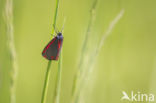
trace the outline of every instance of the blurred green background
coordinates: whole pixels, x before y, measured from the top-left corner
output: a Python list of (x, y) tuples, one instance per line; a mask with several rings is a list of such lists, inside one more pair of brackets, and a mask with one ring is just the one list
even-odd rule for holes
[[(109, 24), (120, 11), (122, 9), (126, 10), (122, 18), (117, 24), (110, 35), (106, 40), (104, 45), (98, 56), (95, 67), (89, 78), (89, 81), (85, 88), (85, 92), (83, 96), (84, 103), (121, 103), (122, 91), (129, 93), (132, 91), (144, 93), (151, 93), (156, 94), (156, 22), (156, 0), (99, 0), (96, 9), (96, 18), (92, 30), (95, 35), (99, 40), (102, 37), (102, 33), (106, 31)], [(14, 33), (15, 45), (17, 53), (19, 69), (18, 72), (16, 92), (17, 99), (17, 103), (40, 103), (42, 90), (45, 76), (46, 68), (48, 61), (41, 56), (41, 53), (44, 47), (51, 39), (51, 32), (53, 19), (55, 8), (55, 0), (13, 0), (14, 16)], [(82, 44), (89, 20), (89, 11), (94, 0), (60, 0), (60, 5), (58, 13), (57, 26), (59, 30), (62, 28), (64, 17), (66, 17), (66, 21), (64, 31), (63, 58), (62, 72), (61, 95), (60, 103), (70, 103), (71, 99), (71, 94), (73, 79), (79, 59)], [(10, 72), (11, 66), (10, 57), (8, 52), (6, 30), (6, 26), (4, 20), (4, 14), (5, 0), (0, 0), (0, 103), (9, 103), (9, 96)], [(50, 82), (48, 92), (47, 103), (52, 103), (52, 99), (54, 90), (55, 77), (56, 77), (57, 62), (54, 61), (51, 68), (52, 69), (50, 78)]]

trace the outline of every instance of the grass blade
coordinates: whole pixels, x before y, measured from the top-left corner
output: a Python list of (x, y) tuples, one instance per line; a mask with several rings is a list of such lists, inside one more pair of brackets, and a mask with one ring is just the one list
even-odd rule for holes
[[(47, 103), (45, 101), (48, 87), (49, 77), (50, 73), (51, 61), (48, 62), (47, 71), (45, 77), (44, 85), (42, 95), (41, 103)], [(56, 7), (54, 17), (53, 24), (54, 28), (56, 25), (58, 12), (59, 4), (59, 0), (56, 0)], [(52, 34), (54, 34), (54, 29), (52, 26)]]
[(61, 84), (61, 80), (62, 66), (62, 55), (60, 52), (60, 55), (58, 65), (58, 70), (56, 80), (56, 81), (55, 85), (56, 83), (55, 88), (55, 92), (54, 96), (53, 103), (60, 103), (60, 98)]
[[(121, 10), (117, 16), (116, 16), (114, 20), (112, 20), (108, 28), (104, 34), (103, 35), (101, 39), (99, 44), (96, 46), (94, 47), (97, 47), (91, 50), (93, 51), (88, 51), (89, 55), (87, 57), (88, 59), (86, 63), (83, 59), (85, 58), (80, 59), (83, 61), (81, 61), (81, 65), (80, 69), (83, 68), (83, 72), (82, 70), (81, 73), (79, 72), (80, 74), (78, 75), (80, 76), (76, 78), (79, 79), (79, 81), (78, 82), (74, 84), (74, 86), (76, 85), (73, 97), (71, 98), (73, 99), (72, 103), (78, 103), (79, 101), (80, 95), (84, 86), (86, 83), (87, 82), (83, 82), (88, 78), (89, 78), (89, 74), (90, 74), (94, 66), (95, 62), (100, 50), (101, 50), (102, 46), (103, 46), (104, 42), (106, 39), (111, 33), (113, 29), (119, 20), (120, 20), (124, 13), (124, 10)], [(85, 70), (82, 64), (84, 62), (85, 65), (89, 65), (88, 66)], [(86, 56), (86, 53), (85, 54)]]
[(95, 65), (97, 59), (96, 59), (103, 45), (105, 40), (108, 38), (115, 26), (122, 17), (124, 13), (124, 12), (123, 8), (117, 15), (114, 19), (115, 20), (112, 20), (108, 28), (104, 34), (103, 32), (103, 37), (101, 39), (99, 44), (97, 48), (95, 48), (95, 49), (92, 54), (93, 55), (88, 56), (90, 57), (87, 65), (90, 66), (86, 69), (85, 70), (84, 72), (83, 70), (82, 76), (80, 78), (80, 82), (78, 86), (77, 93), (76, 92), (75, 97), (76, 99), (74, 100), (78, 101), (78, 99), (82, 90), (82, 89), (86, 83), (85, 81), (84, 83), (84, 77), (85, 79), (89, 78), (89, 76), (94, 66), (94, 63)]
[(5, 16), (6, 28), (7, 40), (8, 44), (9, 52), (11, 59), (11, 65), (12, 63), (11, 70), (11, 77), (10, 92), (10, 103), (16, 103), (16, 80), (18, 72), (18, 65), (16, 53), (14, 41), (14, 35), (13, 20), (13, 0), (6, 0), (5, 11)]
[(88, 41), (88, 40), (90, 36), (89, 36), (91, 32), (91, 28), (93, 24), (95, 17), (95, 10), (97, 5), (97, 1), (99, 0), (94, 0), (93, 4), (90, 10), (90, 19), (89, 17), (88, 25), (85, 37), (84, 38), (84, 42), (83, 42), (81, 51), (80, 58), (78, 65), (78, 70), (76, 74), (75, 75), (73, 83), (72, 92), (71, 103), (77, 103), (77, 99), (75, 97), (77, 90), (77, 86), (79, 82), (79, 79), (81, 76), (82, 71), (83, 73), (82, 69), (83, 71), (82, 67), (84, 59), (85, 51), (86, 53), (86, 48)]
[(45, 77), (44, 85), (42, 95), (41, 103), (46, 103), (45, 97), (47, 96), (47, 92), (49, 81), (50, 72), (50, 68), (52, 63), (52, 61), (49, 61), (47, 67), (47, 69)]
[[(53, 26), (56, 27), (57, 18), (59, 5), (59, 0), (56, 0), (56, 5), (54, 18), (53, 22)], [(55, 31), (53, 27), (52, 28), (52, 33), (51, 31), (52, 35), (53, 37), (54, 31)]]

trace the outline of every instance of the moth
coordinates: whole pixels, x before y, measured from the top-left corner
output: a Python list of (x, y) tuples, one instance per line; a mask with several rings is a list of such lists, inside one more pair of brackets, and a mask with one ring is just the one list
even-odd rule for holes
[(42, 56), (49, 60), (58, 60), (60, 52), (62, 48), (63, 40), (64, 36), (63, 38), (62, 32), (58, 32), (56, 36), (54, 36), (52, 40), (47, 44), (42, 53)]

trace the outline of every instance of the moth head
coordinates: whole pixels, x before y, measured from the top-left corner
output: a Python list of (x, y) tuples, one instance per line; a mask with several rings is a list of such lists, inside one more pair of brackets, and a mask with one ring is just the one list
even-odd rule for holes
[(61, 36), (62, 36), (62, 33), (60, 32), (56, 35)]
[(62, 32), (58, 32), (60, 33), (57, 33), (57, 37), (58, 39), (62, 39), (63, 37)]

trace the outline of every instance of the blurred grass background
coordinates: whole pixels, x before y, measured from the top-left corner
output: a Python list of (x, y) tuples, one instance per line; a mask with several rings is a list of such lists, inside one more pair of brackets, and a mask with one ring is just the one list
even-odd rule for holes
[[(102, 34), (107, 28), (112, 19), (118, 14), (121, 9), (125, 8), (125, 13), (121, 20), (119, 21), (106, 41), (99, 55), (94, 69), (85, 88), (85, 93), (83, 97), (85, 103), (121, 103), (122, 91), (126, 91), (130, 93), (132, 90), (137, 92), (138, 91), (145, 93), (156, 93), (156, 82), (155, 78), (156, 72), (156, 15), (156, 1), (154, 0), (99, 0), (97, 6), (95, 23), (92, 29), (94, 35), (100, 40)], [(55, 0), (14, 0), (14, 24), (15, 44), (17, 52), (19, 68), (17, 82), (17, 89), (16, 93), (17, 99), (17, 103), (40, 103), (47, 63), (48, 61), (44, 59), (41, 55), (42, 50), (47, 43), (51, 40), (51, 32), (52, 24), (55, 8)], [(71, 99), (71, 92), (73, 80), (79, 58), (81, 47), (88, 23), (89, 13), (93, 0), (60, 0), (60, 6), (58, 15), (57, 26), (60, 30), (62, 28), (64, 17), (66, 17), (66, 22), (64, 30), (64, 35), (62, 71), (61, 99), (60, 100), (61, 103), (69, 103)], [(4, 12), (5, 0), (0, 0), (0, 103), (9, 103), (9, 88), (10, 80), (9, 73), (11, 68), (8, 50), (6, 40), (7, 42), (4, 19)], [(47, 103), (52, 103), (52, 99), (54, 90), (54, 86), (57, 66), (57, 62), (53, 62), (48, 93)]]

